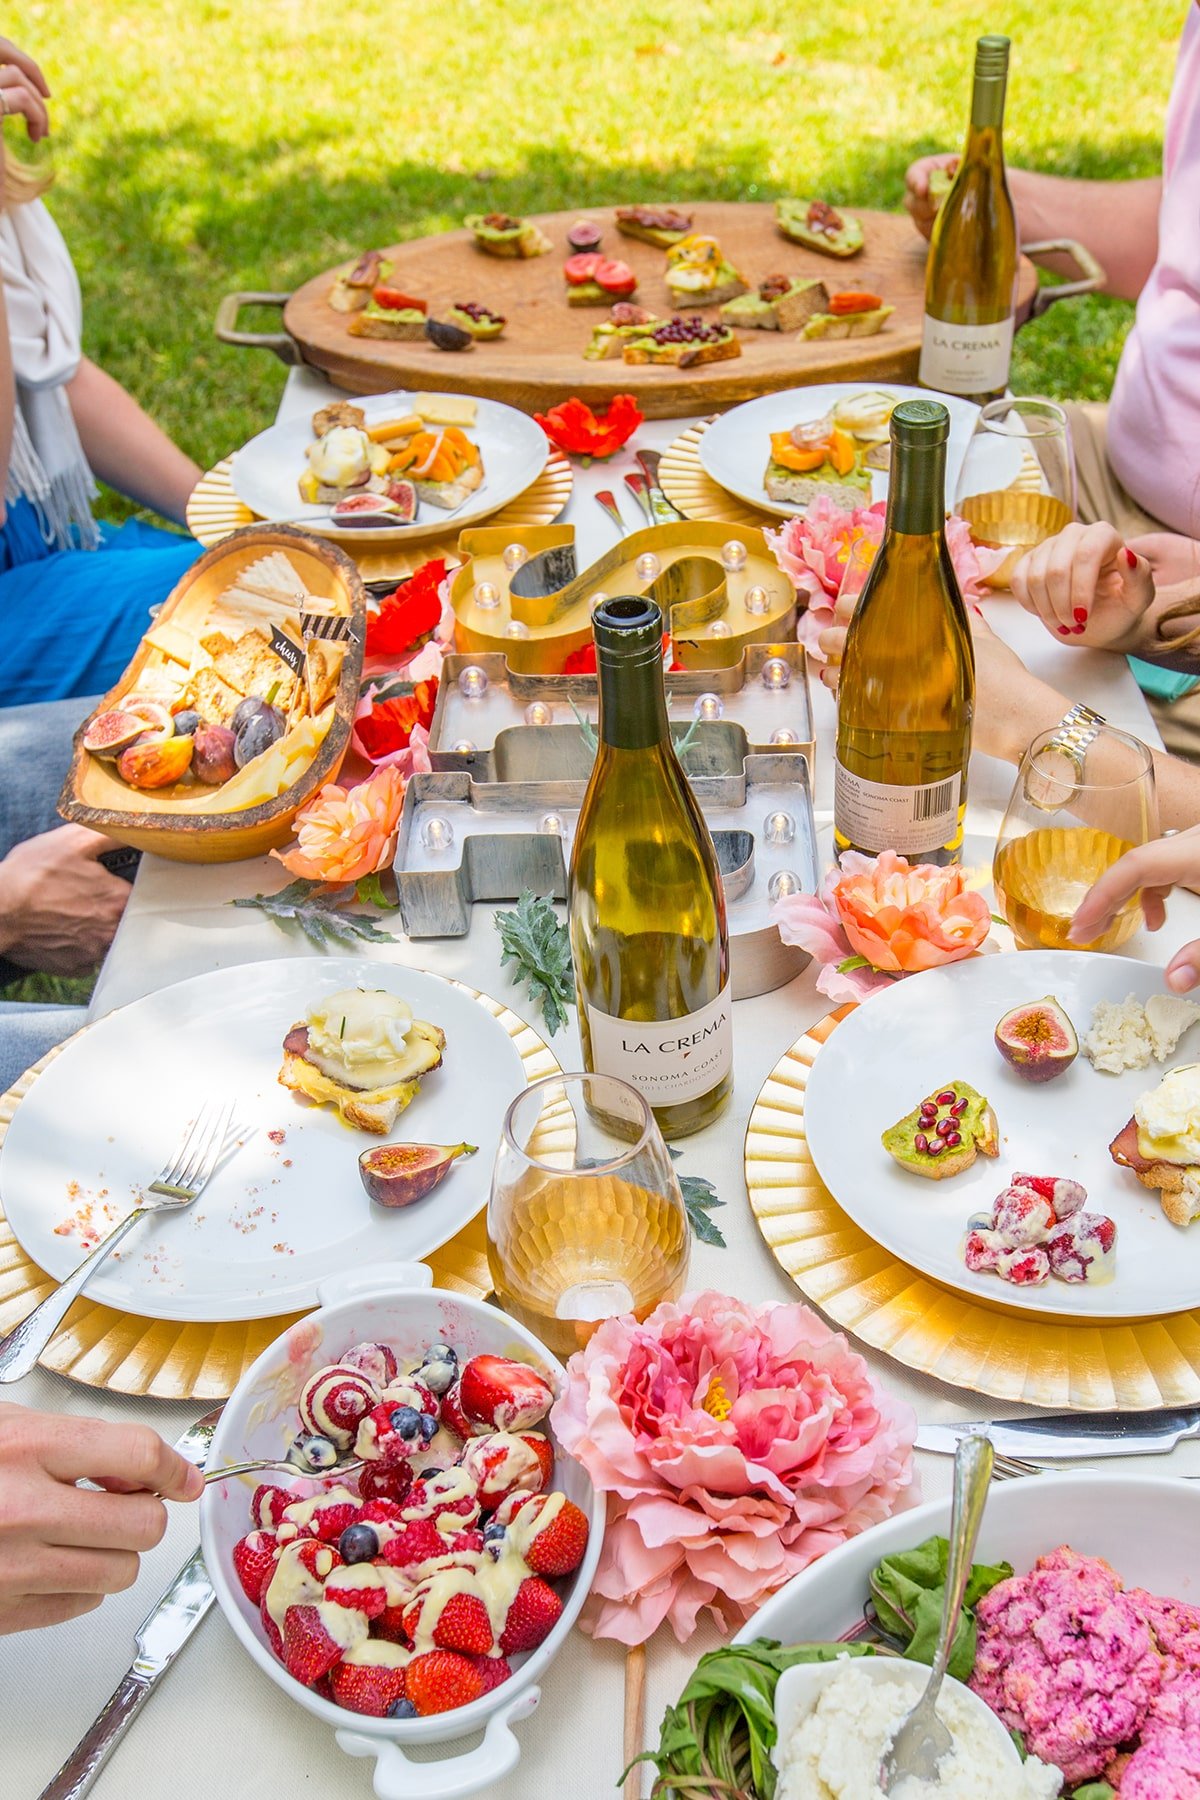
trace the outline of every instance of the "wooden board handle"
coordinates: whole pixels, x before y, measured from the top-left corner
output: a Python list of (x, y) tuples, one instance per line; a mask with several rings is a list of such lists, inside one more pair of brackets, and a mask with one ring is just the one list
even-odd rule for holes
[(1066, 237), (1021, 244), (1022, 254), (1032, 260), (1051, 255), (1068, 257), (1080, 272), (1079, 278), (1052, 286), (1039, 286), (1032, 299), (1029, 318), (1038, 318), (1053, 304), (1062, 300), (1101, 290), (1107, 281), (1106, 272), (1089, 250), (1078, 241)]
[(236, 292), (225, 296), (219, 301), (214, 326), (215, 337), (222, 343), (239, 347), (259, 348), (269, 350), (288, 366), (299, 365), (303, 360), (299, 347), (288, 332), (260, 333), (238, 330), (237, 320), (242, 308), (249, 305), (283, 308), (291, 296), (286, 293), (262, 292)]

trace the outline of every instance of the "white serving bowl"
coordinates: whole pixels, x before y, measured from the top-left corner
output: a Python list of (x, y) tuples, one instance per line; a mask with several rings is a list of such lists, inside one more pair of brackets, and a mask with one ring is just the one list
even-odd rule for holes
[[(541, 1696), (537, 1681), (567, 1637), (591, 1587), (602, 1544), (606, 1505), (580, 1464), (559, 1451), (553, 1483), (587, 1514), (591, 1534), (583, 1563), (570, 1581), (559, 1585), (565, 1611), (541, 1647), (513, 1660), (513, 1678), (471, 1704), (450, 1712), (409, 1720), (377, 1719), (351, 1713), (296, 1682), (269, 1648), (257, 1608), (248, 1600), (233, 1569), (232, 1547), (253, 1526), (248, 1507), (257, 1476), (209, 1486), (201, 1504), (201, 1542), (206, 1566), (224, 1616), (250, 1657), (286, 1694), (333, 1729), (340, 1747), (352, 1756), (374, 1756), (374, 1789), (380, 1800), (450, 1800), (495, 1783), (515, 1767), (521, 1750), (510, 1726), (533, 1713)], [(389, 1343), (403, 1361), (439, 1339), (454, 1345), (463, 1360), (480, 1351), (502, 1355), (536, 1366), (556, 1388), (562, 1388), (563, 1367), (533, 1335), (497, 1309), (461, 1295), (431, 1288), (432, 1274), (423, 1264), (396, 1264), (332, 1278), (318, 1287), (321, 1306), (269, 1346), (242, 1378), (221, 1414), (208, 1457), (209, 1468), (259, 1455), (280, 1458), (297, 1430), (296, 1401), (308, 1376), (363, 1340)], [(436, 1761), (411, 1761), (404, 1747), (460, 1740), (483, 1729), (483, 1741), (475, 1749)]]
[[(1026, 1572), (1037, 1558), (1065, 1543), (1079, 1553), (1106, 1559), (1126, 1585), (1195, 1603), (1200, 1599), (1200, 1570), (1194, 1552), (1200, 1529), (1200, 1482), (1138, 1474), (1064, 1472), (993, 1483), (974, 1556), (976, 1562), (1009, 1561), (1018, 1575)], [(896, 1515), (832, 1551), (770, 1598), (736, 1635), (739, 1644), (762, 1636), (788, 1643), (837, 1639), (861, 1620), (871, 1570), (884, 1557), (915, 1546), (934, 1534), (948, 1534), (951, 1501), (948, 1496)]]

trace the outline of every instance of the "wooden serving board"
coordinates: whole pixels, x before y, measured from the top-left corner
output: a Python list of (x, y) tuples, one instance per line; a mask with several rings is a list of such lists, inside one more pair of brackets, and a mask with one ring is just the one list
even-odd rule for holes
[[(576, 395), (593, 405), (605, 403), (616, 392), (631, 392), (649, 418), (695, 414), (793, 386), (831, 380), (915, 380), (921, 335), (926, 247), (905, 215), (854, 210), (864, 227), (865, 247), (854, 258), (838, 259), (795, 245), (778, 231), (772, 204), (713, 202), (693, 206), (695, 230), (713, 235), (752, 288), (770, 273), (822, 278), (831, 291), (868, 289), (896, 308), (883, 331), (875, 337), (809, 342), (792, 333), (740, 330), (741, 357), (691, 370), (583, 360), (593, 324), (608, 318), (606, 307), (569, 308), (562, 271), (569, 227), (579, 218), (593, 219), (605, 229), (601, 253), (628, 262), (640, 278), (634, 301), (657, 312), (697, 310), (716, 323), (717, 308), (673, 308), (664, 281), (665, 251), (618, 233), (610, 208), (537, 215), (536, 222), (553, 242), (553, 251), (529, 260), (495, 258), (481, 251), (465, 228), (387, 248), (394, 267), (388, 283), (429, 302), (430, 316), (442, 316), (457, 301), (476, 301), (507, 317), (505, 336), (461, 354), (439, 352), (430, 344), (353, 338), (347, 331), (348, 317), (327, 304), (333, 271), (318, 276), (294, 292), (284, 308), (283, 321), (306, 362), (322, 370), (337, 386), (358, 394), (406, 387), (470, 392), (534, 413)], [(1022, 258), (1019, 277), (1018, 318), (1026, 317), (1037, 285), (1036, 269)]]

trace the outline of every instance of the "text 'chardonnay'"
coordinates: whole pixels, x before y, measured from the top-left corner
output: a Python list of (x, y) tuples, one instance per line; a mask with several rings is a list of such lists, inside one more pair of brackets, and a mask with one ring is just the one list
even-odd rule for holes
[(599, 747), (578, 823), (570, 874), (569, 915), (585, 1069), (621, 1078), (643, 1092), (665, 1137), (680, 1137), (713, 1121), (732, 1092), (732, 1013), (725, 901), (713, 841), (672, 745), (663, 684), (661, 610), (649, 599), (630, 597), (603, 601), (593, 615), (599, 682)]
[(846, 639), (840, 673), (835, 781), (835, 846), (839, 855), (850, 848), (873, 855), (890, 848), (916, 862), (957, 862), (961, 849), (974, 697), (974, 656), (969, 624), (945, 540), (945, 459), (950, 417), (945, 406), (931, 399), (902, 402), (892, 413), (890, 481), (884, 537), (866, 579)]
[(918, 380), (926, 387), (982, 401), (999, 397), (1006, 389), (1012, 350), (1018, 254), (1016, 223), (1006, 178), (1002, 142), (1002, 128), (1010, 43), (1006, 37), (984, 36), (977, 42), (971, 121), (964, 152), (951, 188), (934, 221), (926, 269), (925, 313)]

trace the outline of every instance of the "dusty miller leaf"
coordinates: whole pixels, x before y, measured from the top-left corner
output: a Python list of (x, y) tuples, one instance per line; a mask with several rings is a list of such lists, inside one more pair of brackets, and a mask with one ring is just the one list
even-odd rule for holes
[(515, 910), (496, 910), (493, 921), (502, 939), (501, 965), (513, 962), (512, 980), (525, 984), (531, 998), (538, 1003), (545, 1023), (552, 1037), (567, 1023), (567, 1010), (576, 998), (568, 928), (559, 920), (549, 896), (534, 896), (528, 891), (522, 893)]

